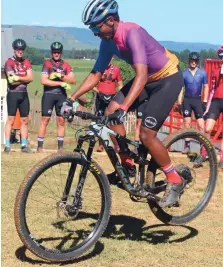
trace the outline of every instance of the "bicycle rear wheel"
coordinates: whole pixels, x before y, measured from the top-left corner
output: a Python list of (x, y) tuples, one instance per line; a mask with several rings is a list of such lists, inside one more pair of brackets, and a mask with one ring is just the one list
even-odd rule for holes
[[(79, 173), (87, 163), (85, 158), (81, 155), (77, 153), (65, 153), (63, 154), (55, 154), (44, 159), (33, 168), (27, 175), (20, 187), (16, 197), (14, 213), (17, 232), (25, 246), (36, 255), (46, 260), (56, 262), (63, 262), (71, 260), (78, 257), (87, 251), (101, 236), (106, 228), (109, 220), (111, 201), (110, 189), (107, 177), (97, 163), (93, 161), (89, 166), (87, 174), (82, 190), (80, 201), (78, 208), (74, 213), (67, 212), (68, 205), (72, 205), (77, 186), (79, 179)], [(61, 201), (65, 186), (68, 174), (72, 164), (76, 164), (76, 168), (70, 192), (66, 197), (66, 201)]]
[[(169, 224), (178, 225), (185, 224), (192, 220), (202, 212), (210, 200), (215, 188), (217, 177), (217, 160), (215, 150), (209, 139), (203, 134), (197, 131), (191, 129), (189, 130), (182, 130), (179, 132), (174, 133), (170, 135), (163, 141), (169, 152), (170, 158), (175, 165), (176, 169), (185, 168), (190, 171), (192, 178), (188, 182), (178, 204), (169, 208), (162, 209), (156, 202), (149, 200), (147, 201), (152, 211), (157, 218), (164, 223)], [(195, 168), (195, 164), (194, 161), (200, 152), (201, 147), (203, 148), (203, 152), (206, 153), (208, 160), (205, 161), (200, 168)], [(185, 143), (185, 139), (190, 142), (190, 151), (186, 154), (182, 154)], [(156, 183), (166, 183), (164, 174), (160, 173), (156, 178)], [(158, 195), (162, 198), (163, 192)]]

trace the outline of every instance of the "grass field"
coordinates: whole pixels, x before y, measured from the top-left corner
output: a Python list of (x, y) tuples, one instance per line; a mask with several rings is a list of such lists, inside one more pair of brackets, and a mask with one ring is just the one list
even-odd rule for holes
[[(223, 173), (220, 172), (217, 186), (214, 195), (205, 211), (193, 221), (185, 226), (166, 226), (156, 219), (145, 203), (135, 203), (130, 200), (127, 193), (113, 186), (111, 187), (112, 197), (112, 213), (108, 227), (104, 235), (90, 252), (71, 263), (65, 264), (65, 266), (96, 267), (143, 266), (164, 267), (186, 267), (190, 266), (197, 267), (221, 267), (223, 260)], [(62, 266), (57, 264), (47, 263), (27, 251), (21, 242), (16, 232), (13, 217), (13, 210), (16, 193), (21, 182), (28, 171), (31, 167), (48, 154), (41, 154), (25, 155), (18, 152), (15, 152), (10, 155), (2, 154), (2, 263), (1, 267), (56, 266)], [(94, 158), (104, 169), (106, 173), (112, 172), (113, 168), (109, 162), (106, 155), (95, 153)]]

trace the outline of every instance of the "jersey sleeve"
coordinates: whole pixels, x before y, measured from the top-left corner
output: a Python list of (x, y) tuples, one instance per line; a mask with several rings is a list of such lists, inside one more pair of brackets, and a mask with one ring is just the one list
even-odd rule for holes
[(117, 67), (117, 80), (118, 82), (122, 81), (122, 77), (121, 74), (120, 69), (121, 68)]
[(207, 74), (205, 70), (203, 70), (203, 84), (208, 84), (208, 78)]
[(69, 63), (65, 62), (66, 75), (72, 74), (73, 72), (73, 70)]
[(46, 59), (43, 64), (42, 70), (41, 74), (49, 74), (49, 69), (48, 62)]
[(102, 40), (100, 46), (99, 55), (94, 66), (92, 70), (94, 72), (99, 72), (103, 73), (109, 64), (114, 54), (115, 44), (111, 41), (106, 41)]
[(133, 28), (129, 30), (126, 37), (126, 44), (129, 49), (130, 49), (132, 56), (132, 63), (133, 65), (138, 64), (142, 64), (147, 65), (147, 56), (146, 49), (143, 36), (143, 29), (141, 28)]
[(32, 66), (30, 61), (27, 59), (25, 61), (25, 65), (27, 69), (28, 70), (32, 70)]
[(5, 64), (4, 68), (5, 74), (6, 72), (7, 77), (11, 75), (14, 75), (14, 64), (12, 60), (8, 59)]

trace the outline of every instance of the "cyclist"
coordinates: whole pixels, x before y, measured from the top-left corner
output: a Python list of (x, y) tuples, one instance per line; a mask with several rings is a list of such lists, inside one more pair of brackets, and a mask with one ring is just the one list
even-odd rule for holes
[(27, 45), (25, 41), (21, 39), (17, 39), (13, 41), (12, 46), (14, 50), (14, 56), (8, 59), (5, 64), (4, 69), (7, 79), (8, 84), (7, 91), (8, 89), (7, 98), (7, 102), (8, 116), (5, 127), (5, 133), (6, 143), (4, 151), (7, 153), (11, 151), (10, 144), (10, 137), (13, 124), (14, 123), (17, 109), (19, 109), (20, 113), (21, 129), (20, 128), (21, 136), (21, 151), (25, 153), (29, 153), (33, 151), (27, 146), (28, 130), (28, 117), (30, 109), (30, 105), (27, 90), (27, 85), (33, 81), (33, 76), (32, 67), (30, 61), (24, 57), (24, 51)]
[[(207, 120), (206, 121), (205, 132), (209, 135), (210, 135), (215, 125), (216, 121), (219, 117), (220, 114), (223, 113), (223, 46), (222, 46), (217, 50), (217, 54), (221, 61), (221, 65), (218, 65), (213, 74), (212, 81), (214, 83), (212, 86), (214, 90), (213, 98), (209, 100), (211, 103), (210, 107), (206, 116)], [(196, 160), (197, 166), (200, 166), (206, 159), (206, 155), (201, 154), (199, 158)], [(219, 167), (223, 169), (223, 139), (222, 141), (221, 150)]]
[(49, 122), (54, 106), (56, 111), (57, 121), (57, 129), (58, 151), (63, 153), (63, 147), (65, 131), (65, 123), (64, 119), (60, 114), (60, 107), (67, 97), (67, 91), (71, 91), (71, 87), (70, 84), (75, 84), (75, 77), (73, 73), (70, 65), (65, 61), (61, 59), (62, 54), (63, 50), (63, 45), (59, 42), (53, 42), (50, 47), (51, 51), (52, 58), (45, 60), (42, 70), (41, 78), (41, 82), (44, 87), (44, 92), (42, 98), (42, 117), (38, 134), (38, 143), (37, 152), (43, 152), (43, 148), (44, 138), (46, 133), (46, 129)]
[[(189, 61), (189, 68), (183, 71), (183, 75), (184, 79), (185, 95), (183, 88), (178, 98), (178, 102), (181, 107), (183, 113), (185, 125), (186, 129), (191, 127), (191, 116), (192, 110), (195, 114), (195, 115), (199, 129), (204, 132), (204, 122), (203, 115), (206, 109), (209, 91), (207, 74), (204, 70), (198, 67), (200, 57), (199, 53), (195, 52), (191, 52), (188, 59)], [(186, 154), (190, 152), (190, 141), (186, 139), (183, 153)], [(204, 99), (202, 104), (202, 88), (204, 93)], [(183, 96), (184, 93), (184, 99), (182, 102)]]
[[(117, 118), (113, 122), (117, 124), (110, 127), (121, 135), (125, 135), (125, 130), (123, 124), (127, 111), (136, 109), (142, 105), (144, 105), (142, 121), (142, 125), (140, 129), (140, 140), (148, 149), (154, 159), (167, 176), (168, 185), (165, 194), (158, 204), (162, 207), (170, 206), (176, 203), (180, 194), (183, 190), (185, 186), (185, 181), (176, 171), (170, 160), (168, 153), (162, 142), (157, 137), (157, 132), (165, 120), (177, 99), (183, 85), (183, 77), (181, 72), (178, 67), (179, 62), (176, 56), (168, 51), (162, 46), (140, 26), (134, 23), (120, 21), (118, 13), (118, 3), (114, 0), (91, 0), (84, 9), (82, 18), (85, 25), (88, 25), (95, 35), (102, 39), (100, 47), (99, 56), (94, 66), (92, 71), (74, 94), (64, 102), (61, 112), (63, 114), (68, 110), (72, 108), (72, 102), (80, 96), (93, 88), (100, 80), (111, 58), (115, 55), (123, 59), (128, 63), (132, 65), (136, 73), (135, 78), (130, 81), (118, 92), (109, 105), (105, 114), (113, 114), (112, 116)], [(120, 144), (120, 156), (122, 165), (131, 169), (135, 167), (132, 161), (125, 152), (128, 148)], [(146, 99), (140, 97), (146, 95)]]
[[(116, 86), (117, 86), (119, 90), (123, 87), (122, 77), (120, 72), (120, 68), (118, 66), (114, 65), (113, 65), (111, 61), (105, 70), (99, 82), (97, 87), (93, 88), (95, 89), (93, 90), (97, 92), (95, 103), (95, 111), (96, 115), (101, 116), (103, 116), (106, 108), (107, 108), (113, 97), (115, 96), (116, 92)], [(101, 143), (99, 143), (99, 145), (97, 149), (97, 152), (101, 152), (103, 151), (103, 147)], [(116, 145), (115, 149), (118, 150), (118, 148)]]

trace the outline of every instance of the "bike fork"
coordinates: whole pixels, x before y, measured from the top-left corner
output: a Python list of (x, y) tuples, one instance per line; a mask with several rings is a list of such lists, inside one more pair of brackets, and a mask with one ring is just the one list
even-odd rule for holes
[(87, 174), (89, 167), (89, 166), (91, 163), (91, 158), (95, 144), (96, 143), (95, 139), (90, 139), (90, 142), (88, 150), (86, 157), (86, 164), (83, 166), (79, 176), (79, 179), (75, 194), (74, 195), (73, 203), (72, 204), (74, 208), (80, 208), (81, 206), (81, 197), (84, 184), (84, 183), (86, 179)]

